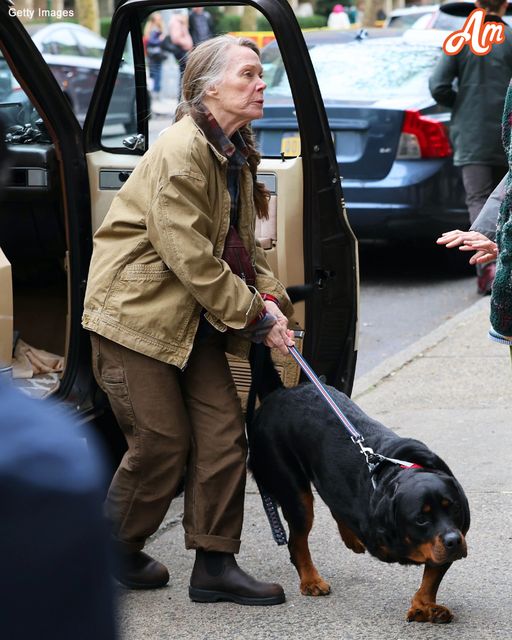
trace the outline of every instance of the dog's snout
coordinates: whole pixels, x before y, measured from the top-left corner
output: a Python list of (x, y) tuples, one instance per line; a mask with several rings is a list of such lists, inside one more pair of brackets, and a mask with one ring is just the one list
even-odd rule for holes
[(442, 540), (444, 545), (447, 550), (453, 551), (457, 549), (462, 543), (462, 537), (459, 531), (450, 531), (442, 536)]

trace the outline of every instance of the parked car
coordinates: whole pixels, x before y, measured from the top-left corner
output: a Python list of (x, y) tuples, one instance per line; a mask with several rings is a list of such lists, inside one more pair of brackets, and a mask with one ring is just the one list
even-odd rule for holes
[[(432, 32), (427, 39), (409, 32), (399, 35), (393, 30), (369, 29), (366, 37), (345, 33), (338, 38), (336, 32), (307, 32), (305, 36), (326, 109), (336, 152), (350, 223), (358, 239), (436, 238), (437, 234), (448, 229), (467, 226), (469, 221), (460, 172), (453, 165), (448, 130), (450, 113), (436, 104), (429, 94), (428, 79), (441, 53), (441, 40)], [(291, 90), (283, 70), (283, 63), (273, 43), (262, 51), (267, 84), (264, 118), (253, 124), (263, 155), (294, 156), (301, 154), (301, 140), (297, 129)]]
[[(87, 28), (75, 23), (58, 21), (50, 24), (27, 25), (27, 30), (60, 86), (81, 125), (83, 124), (97, 79), (106, 43), (106, 40)], [(136, 132), (135, 92), (133, 63), (132, 59), (126, 59), (117, 80), (119, 87), (116, 93), (116, 101), (109, 110), (108, 117), (109, 124), (122, 124), (127, 132)], [(18, 98), (27, 100), (22, 91), (18, 89)]]
[[(142, 26), (150, 11), (178, 8), (176, 0), (160, 1), (158, 8), (148, 6), (147, 0), (130, 0), (119, 4), (113, 17), (110, 33), (82, 131), (78, 120), (43, 56), (56, 54), (41, 54), (19, 20), (9, 14), (9, 4), (0, 2), (0, 48), (3, 53), (3, 68), (8, 67), (30, 99), (31, 123), (16, 125), (15, 135), (8, 131), (10, 171), (4, 191), (0, 219), (0, 260), (0, 367), (9, 378), (13, 335), (31, 345), (64, 357), (63, 372), (13, 381), (33, 397), (51, 396), (67, 404), (70, 410), (100, 427), (111, 447), (120, 437), (104, 395), (98, 390), (92, 377), (89, 334), (81, 329), (82, 306), (92, 245), (92, 234), (101, 223), (113, 199), (148, 148), (148, 106)], [(307, 300), (296, 307), (296, 320), (305, 332), (303, 351), (317, 373), (325, 375), (328, 382), (350, 394), (355, 367), (358, 295), (356, 242), (342, 207), (343, 196), (334, 149), (324, 109), (302, 34), (287, 0), (253, 0), (252, 5), (261, 6), (274, 31), (288, 74), (288, 82), (298, 96), (295, 130), (301, 132), (302, 156), (284, 161), (263, 158), (258, 174), (272, 192), (272, 217), (257, 231), (274, 271), (286, 285), (303, 285), (308, 294)], [(127, 52), (131, 52), (135, 71), (132, 80), (138, 116), (136, 134), (120, 140), (105, 133), (113, 109), (117, 113), (116, 92), (125, 95), (119, 77), (123, 77)], [(232, 362), (235, 379), (240, 393), (247, 392), (248, 362)], [(6, 100), (12, 95), (12, 78), (1, 72), (0, 83), (5, 85)], [(0, 114), (12, 112), (12, 104), (0, 98)]]
[[(461, 0), (454, 2), (447, 2), (441, 5), (434, 11), (419, 18), (411, 27), (415, 29), (435, 29), (450, 32), (461, 29), (466, 19), (476, 7), (474, 0)], [(503, 19), (510, 26), (512, 26), (512, 1), (509, 0), (506, 13)]]
[(405, 29), (410, 28), (417, 22), (419, 18), (430, 17), (439, 10), (439, 4), (426, 5), (422, 4), (421, 5), (399, 8), (391, 11), (384, 22), (384, 27), (388, 28)]

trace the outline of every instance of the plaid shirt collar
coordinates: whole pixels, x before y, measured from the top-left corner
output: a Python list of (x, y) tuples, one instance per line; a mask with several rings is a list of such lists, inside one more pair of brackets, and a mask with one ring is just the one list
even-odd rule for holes
[(219, 124), (209, 110), (203, 104), (198, 108), (194, 109), (191, 113), (192, 118), (201, 129), (210, 143), (214, 146), (217, 151), (227, 158), (230, 164), (240, 167), (246, 162), (249, 152), (239, 131), (235, 131), (231, 139), (228, 138)]

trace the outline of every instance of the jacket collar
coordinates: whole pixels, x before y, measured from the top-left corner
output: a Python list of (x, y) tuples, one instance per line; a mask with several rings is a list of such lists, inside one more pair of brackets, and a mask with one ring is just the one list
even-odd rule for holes
[(223, 160), (227, 160), (231, 163), (241, 166), (245, 163), (249, 153), (248, 149), (238, 129), (229, 140), (221, 127), (209, 110), (202, 104), (198, 107), (191, 108), (190, 115), (195, 123), (204, 134), (210, 145)]

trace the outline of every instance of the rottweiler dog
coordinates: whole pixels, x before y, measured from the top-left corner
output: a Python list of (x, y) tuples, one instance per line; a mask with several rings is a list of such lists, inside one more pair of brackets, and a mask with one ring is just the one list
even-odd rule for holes
[(379, 463), (371, 475), (363, 454), (312, 383), (303, 383), (293, 388), (284, 388), (266, 350), (265, 364), (255, 388), (262, 402), (248, 426), (250, 459), (249, 466), (259, 486), (279, 504), (289, 527), (288, 551), (300, 577), (300, 589), (303, 595), (319, 596), (329, 594), (330, 586), (319, 574), (311, 558), (307, 540), (313, 523), (313, 486), (331, 511), (345, 545), (356, 553), (368, 552), (384, 562), (425, 565), (421, 587), (413, 597), (407, 616), (407, 621), (448, 623), (453, 617), (449, 609), (436, 603), (436, 595), (442, 579), (452, 562), (467, 555), (466, 536), (470, 522), (469, 505), (463, 489), (443, 460), (418, 440), (400, 437), (383, 425), (368, 416), (344, 394), (332, 387), (326, 387), (338, 406), (364, 438), (364, 445), (387, 457), (415, 464), (411, 469), (386, 461)]

